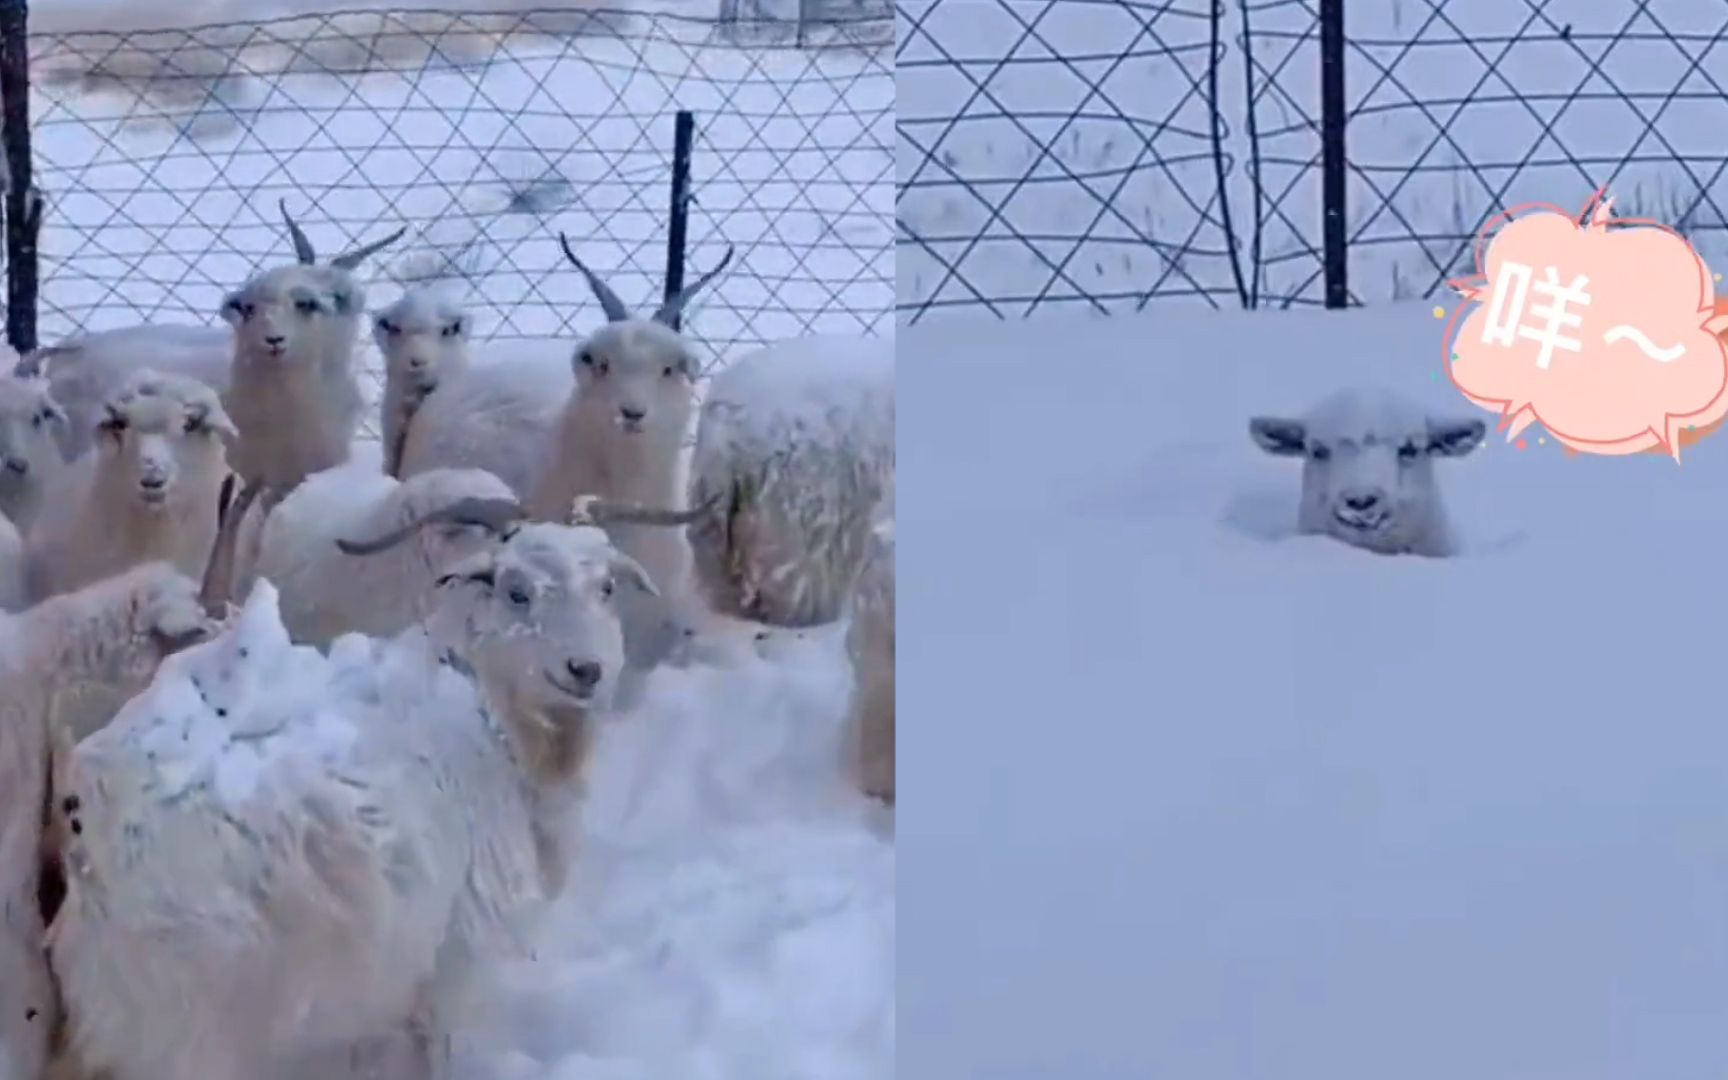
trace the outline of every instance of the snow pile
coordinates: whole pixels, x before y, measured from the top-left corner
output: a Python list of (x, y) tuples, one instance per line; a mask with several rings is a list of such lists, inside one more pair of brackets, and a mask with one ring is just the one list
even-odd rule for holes
[(509, 972), (499, 1009), (507, 1051), (491, 1050), (475, 1080), (881, 1080), (894, 1076), (895, 857), (893, 843), (875, 830), (861, 801), (842, 789), (838, 770), (844, 710), (851, 683), (838, 626), (797, 634), (775, 633), (761, 657), (741, 655), (726, 665), (661, 670), (637, 711), (616, 721), (599, 742), (572, 892), (547, 928), (537, 960)]
[(1214, 312), (1166, 307), (1146, 316), (901, 329), (899, 514), (918, 551), (901, 565), (902, 688), (932, 725), (912, 725), (901, 769), (924, 794), (917, 819), (922, 891), (902, 943), (921, 963), (900, 997), (920, 1076), (1180, 1077), (1186, 1080), (1704, 1077), (1719, 1067), (1728, 997), (1728, 727), (1707, 688), (1720, 665), (1728, 438), (1713, 436), (1672, 459), (1570, 457), (1532, 428), (1522, 450), (1498, 436), (1446, 469), (1447, 497), (1465, 550), (1453, 560), (1377, 556), (1325, 538), (1294, 537), (1300, 464), (1268, 458), (1249, 439), (1249, 416), (1296, 414), (1340, 385), (1385, 385), (1439, 411), (1484, 417), (1441, 377), (1442, 322), (1427, 303), (1344, 312)]

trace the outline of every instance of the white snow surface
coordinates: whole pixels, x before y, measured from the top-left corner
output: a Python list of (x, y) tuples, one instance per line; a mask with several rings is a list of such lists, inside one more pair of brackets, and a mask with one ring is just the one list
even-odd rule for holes
[[(895, 853), (885, 825), (841, 784), (839, 729), (851, 683), (838, 627), (779, 636), (723, 665), (667, 670), (633, 712), (611, 719), (598, 740), (572, 886), (540, 929), (533, 960), (502, 968), (496, 1013), (476, 1016), (457, 1044), (464, 1080), (641, 1078), (704, 1080), (875, 1080), (893, 1075)], [(95, 740), (136, 743), (139, 763), (152, 750), (153, 788), (164, 798), (202, 783), (234, 813), (256, 817), (305, 780), (348, 761), (367, 724), (400, 722), (377, 709), (386, 682), (398, 692), (424, 647), (413, 629), (391, 643), (347, 635), (324, 654), (287, 643), (272, 586), (258, 585), (227, 635), (171, 659), (154, 682)], [(451, 688), (426, 685), (419, 708), (446, 708)]]
[(909, 725), (899, 766), (909, 798), (905, 952), (919, 961), (900, 991), (910, 1076), (1162, 1080), (1701, 1079), (1720, 1070), (1728, 999), (1728, 728), (1711, 691), (1722, 648), (1713, 620), (1728, 604), (1719, 548), (1728, 525), (1728, 438), (1711, 437), (1673, 459), (1569, 457), (1531, 428), (1524, 451), (1495, 434), (1473, 456), (1436, 467), (1466, 550), (1454, 560), (1375, 556), (1328, 539), (1292, 537), (1301, 465), (1262, 454), (1247, 433), (1252, 413), (1296, 413), (1338, 385), (1387, 385), (1434, 409), (1486, 417), (1440, 377), (1443, 323), (1424, 302), (1345, 312), (1223, 312), (1162, 307), (1142, 316), (917, 325), (900, 330), (900, 523), (905, 525), (899, 687), (924, 721)]

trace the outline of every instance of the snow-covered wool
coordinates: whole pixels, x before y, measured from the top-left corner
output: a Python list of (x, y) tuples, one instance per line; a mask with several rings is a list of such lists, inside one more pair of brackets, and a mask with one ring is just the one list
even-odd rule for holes
[(195, 583), (163, 563), (153, 563), (45, 602), (22, 613), (0, 614), (0, 1080), (38, 1080), (59, 1014), (58, 1000), (43, 955), (42, 858), (47, 842), (43, 829), (52, 746), (64, 746), (103, 725), (121, 703), (148, 683), (163, 658), (213, 630), (197, 603)]
[(1270, 455), (1303, 458), (1302, 488), (1297, 527), (1300, 533), (1328, 536), (1378, 554), (1455, 555), (1457, 545), (1434, 470), (1436, 460), (1461, 458), (1475, 450), (1483, 441), (1487, 425), (1477, 417), (1434, 416), (1400, 395), (1380, 388), (1346, 388), (1330, 394), (1299, 418), (1260, 416), (1250, 419), (1250, 433), (1256, 444)]
[(808, 627), (840, 618), (866, 551), (876, 508), (893, 490), (895, 465), (894, 352), (891, 338), (809, 337), (780, 342), (741, 357), (715, 378), (704, 401), (691, 468), (689, 505), (712, 507), (689, 530), (695, 576), (708, 603), (720, 613), (775, 625)]
[[(442, 567), (492, 544), (494, 535), (485, 527), (457, 521), (420, 529), (407, 541), (377, 555), (361, 557), (343, 553), (336, 542), (377, 536), (426, 516), (435, 509), (462, 500), (510, 500), (514, 495), (501, 479), (478, 469), (442, 469), (421, 473), (400, 481), (351, 463), (310, 476), (266, 517), (258, 557), (247, 576), (268, 579), (281, 595), (281, 618), (293, 641), (323, 647), (342, 634), (393, 635), (422, 619)], [(252, 581), (243, 579), (235, 590), (242, 596), (249, 594)]]
[(890, 507), (873, 531), (853, 593), (846, 645), (854, 674), (854, 688), (849, 710), (849, 752), (858, 784), (866, 794), (893, 804), (895, 797), (895, 607), (894, 522)]
[(279, 617), (277, 591), (261, 580), (227, 633), (168, 662), (152, 686), (70, 755), (64, 799), (53, 808), (65, 819), (69, 893), (50, 938), (52, 964), (67, 1001), (73, 1047), (86, 1066), (119, 1080), (232, 1079), (271, 1076), (276, 1065), (350, 1046), (359, 1060), (396, 1040), (414, 1044), (417, 1077), (443, 1076), (443, 1045), (477, 966), (523, 952), (526, 922), (564, 886), (571, 855), (564, 847), (595, 725), (608, 710), (624, 653), (615, 600), (628, 589), (652, 590), (645, 572), (594, 528), (535, 523), (514, 527), (498, 545), (447, 568), (431, 618), (390, 642), (345, 635), (326, 654), (291, 643)]

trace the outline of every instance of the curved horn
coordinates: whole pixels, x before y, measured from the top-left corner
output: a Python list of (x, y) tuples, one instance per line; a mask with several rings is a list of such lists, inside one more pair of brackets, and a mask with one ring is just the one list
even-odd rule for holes
[(616, 322), (628, 320), (631, 316), (629, 310), (607, 284), (591, 271), (574, 253), (565, 235), (560, 232), (559, 240), (565, 256), (583, 275), (602, 307), (604, 313), (609, 321)]
[(285, 198), (278, 200), (281, 212), (290, 234), (297, 261), (304, 265), (313, 265), (316, 261), (315, 249), (307, 236), (288, 212)]
[(496, 534), (502, 533), (507, 526), (526, 517), (526, 511), (517, 501), (509, 499), (466, 498), (428, 512), (372, 540), (354, 541), (339, 538), (334, 542), (345, 555), (360, 556), (375, 554), (396, 546), (426, 525), (437, 524), (459, 524), (480, 526)]
[(331, 266), (346, 270), (353, 270), (368, 257), (396, 242), (409, 230), (405, 225), (384, 238), (374, 243), (361, 245), (344, 252), (329, 261)]
[(673, 328), (685, 306), (705, 286), (725, 269), (732, 259), (735, 247), (729, 243), (725, 254), (712, 270), (701, 276), (692, 284), (680, 290), (672, 296), (667, 298), (651, 317), (654, 321)]
[(581, 496), (572, 504), (571, 524), (591, 524), (599, 526), (611, 523), (664, 526), (685, 526), (709, 513), (719, 501), (719, 496), (712, 497), (700, 506), (688, 510), (678, 511), (660, 508), (652, 508), (636, 503), (607, 501), (595, 496)]

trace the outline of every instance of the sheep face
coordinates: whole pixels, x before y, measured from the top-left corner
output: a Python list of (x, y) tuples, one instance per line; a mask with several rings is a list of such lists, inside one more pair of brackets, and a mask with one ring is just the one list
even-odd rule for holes
[(556, 715), (572, 710), (609, 708), (625, 658), (622, 626), (616, 604), (623, 589), (655, 590), (641, 566), (613, 548), (600, 529), (536, 523), (519, 526), (495, 547), (448, 567), (438, 584), (443, 596), (428, 625), (435, 640), (461, 654), (493, 695), (528, 711)]
[(470, 331), (469, 318), (455, 303), (421, 290), (412, 290), (376, 315), (373, 322), (373, 339), (385, 361), (388, 380), (422, 393), (429, 392), (437, 386), (438, 378), (464, 359)]
[(614, 426), (629, 437), (677, 445), (687, 434), (693, 410), (696, 364), (683, 338), (668, 326), (649, 320), (631, 318), (606, 324), (581, 344), (575, 352), (573, 365), (578, 386), (577, 411)]
[(105, 415), (98, 425), (97, 451), (106, 480), (125, 489), (116, 495), (129, 495), (145, 508), (160, 511), (179, 502), (175, 497), (185, 483), (197, 483), (225, 474), (227, 447), (238, 435), (214, 391), (190, 378), (146, 371), (138, 374), (105, 404)]
[(1487, 427), (1481, 419), (1430, 416), (1405, 400), (1387, 393), (1352, 390), (1332, 395), (1301, 418), (1255, 417), (1249, 425), (1253, 440), (1268, 454), (1304, 459), (1298, 527), (1302, 533), (1326, 535), (1379, 554), (1444, 554), (1446, 524), (1434, 470), (1436, 460), (1466, 456), (1481, 443)]
[(59, 439), (69, 423), (65, 411), (53, 400), (46, 380), (0, 377), (0, 512), (15, 521), (27, 522), (32, 518), (44, 476), (61, 462)]
[(311, 364), (326, 355), (346, 353), (340, 346), (351, 345), (365, 301), (364, 291), (350, 273), (338, 267), (315, 265), (280, 266), (262, 272), (225, 298), (220, 313), (233, 329), (238, 348), (251, 355), (286, 365)]

